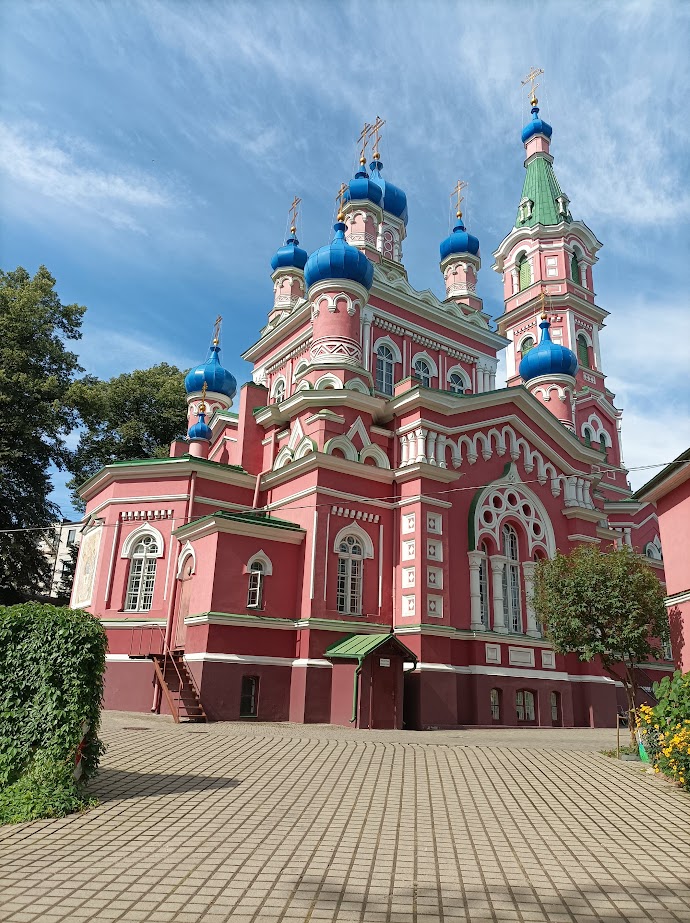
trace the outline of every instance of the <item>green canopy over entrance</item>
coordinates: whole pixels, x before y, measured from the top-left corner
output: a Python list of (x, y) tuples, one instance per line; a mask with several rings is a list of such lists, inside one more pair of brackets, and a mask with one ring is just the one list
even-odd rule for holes
[(331, 645), (326, 650), (324, 656), (328, 658), (356, 659), (361, 663), (369, 654), (388, 642), (392, 642), (403, 656), (405, 661), (417, 664), (417, 657), (392, 633), (385, 634), (354, 634), (348, 635)]

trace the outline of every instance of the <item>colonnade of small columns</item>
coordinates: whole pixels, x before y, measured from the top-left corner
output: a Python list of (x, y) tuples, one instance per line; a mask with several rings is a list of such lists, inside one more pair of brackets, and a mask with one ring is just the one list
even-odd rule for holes
[[(471, 631), (485, 631), (492, 630), (497, 633), (508, 633), (510, 629), (505, 622), (503, 574), (509, 560), (501, 555), (495, 555), (488, 558), (480, 551), (468, 552), (470, 572)], [(522, 609), (525, 616), (524, 628), (527, 636), (537, 638), (542, 636), (538, 625), (532, 599), (534, 586), (534, 577), (536, 562), (526, 561), (521, 564), (525, 591)], [(482, 563), (486, 559), (491, 568), (493, 629), (484, 622), (481, 603), (480, 574)]]

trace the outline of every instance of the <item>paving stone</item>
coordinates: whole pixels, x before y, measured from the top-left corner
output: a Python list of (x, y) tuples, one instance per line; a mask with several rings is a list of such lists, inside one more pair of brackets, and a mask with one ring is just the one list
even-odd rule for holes
[[(102, 732), (109, 747), (94, 787), (102, 806), (86, 814), (65, 819), (0, 828), (0, 917), (4, 923), (56, 923), (67, 920), (136, 923), (285, 923), (309, 920), (313, 923), (484, 923), (592, 923), (596, 920), (665, 923), (690, 922), (690, 888), (686, 885), (690, 844), (690, 798), (630, 764), (616, 763), (595, 752), (612, 744), (612, 732), (600, 729), (475, 730), (440, 732), (366, 732), (322, 726), (215, 724), (200, 730), (158, 717), (105, 713)], [(147, 735), (132, 732), (130, 727), (145, 727)]]

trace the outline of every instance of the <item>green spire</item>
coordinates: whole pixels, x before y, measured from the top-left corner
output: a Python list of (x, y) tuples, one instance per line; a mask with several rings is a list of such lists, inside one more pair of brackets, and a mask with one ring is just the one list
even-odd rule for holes
[(568, 206), (569, 200), (563, 193), (556, 178), (550, 158), (535, 156), (527, 165), (521, 200), (515, 224), (516, 227), (534, 226), (538, 224), (547, 225), (556, 225), (563, 221), (570, 222), (572, 218)]

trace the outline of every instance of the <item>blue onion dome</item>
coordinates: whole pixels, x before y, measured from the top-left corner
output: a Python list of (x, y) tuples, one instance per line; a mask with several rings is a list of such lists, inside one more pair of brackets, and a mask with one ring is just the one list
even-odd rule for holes
[(372, 180), (375, 184), (379, 185), (383, 192), (383, 210), (399, 218), (407, 225), (408, 219), (407, 197), (405, 193), (399, 188), (382, 177), (381, 172), (383, 168), (383, 164), (380, 159), (376, 159), (369, 164), (373, 174)]
[(188, 433), (189, 440), (196, 439), (200, 439), (211, 440), (212, 431), (205, 421), (205, 412), (198, 412), (198, 421), (189, 428)]
[(335, 234), (331, 243), (318, 249), (309, 256), (305, 268), (305, 279), (307, 288), (322, 280), (339, 279), (353, 280), (369, 290), (372, 286), (374, 269), (373, 265), (363, 252), (347, 243), (345, 236), (346, 224), (340, 219), (334, 226)]
[(457, 213), (458, 222), (454, 227), (452, 233), (440, 243), (440, 250), (441, 262), (447, 257), (454, 254), (470, 254), (476, 256), (479, 250), (479, 242), (477, 238), (467, 232), (462, 219), (462, 212)]
[(220, 348), (216, 339), (214, 339), (210, 348), (208, 357), (205, 363), (190, 370), (185, 377), (185, 390), (188, 394), (202, 391), (204, 383), (209, 391), (222, 394), (231, 399), (236, 393), (237, 385), (235, 377), (220, 364), (219, 357)]
[(294, 268), (303, 270), (308, 258), (308, 254), (305, 250), (299, 247), (299, 241), (295, 235), (295, 227), (291, 228), (291, 236), (287, 238), (285, 244), (279, 248), (271, 260), (271, 265), (273, 272), (280, 268)]
[(359, 166), (361, 167), (349, 184), (343, 195), (343, 202), (356, 201), (368, 201), (380, 207), (384, 196), (381, 185), (369, 178), (369, 174), (365, 170), (366, 161)]
[(550, 323), (542, 314), (542, 320), (539, 326), (542, 332), (539, 344), (528, 351), (521, 361), (519, 367), (519, 373), (525, 383), (539, 376), (557, 374), (575, 376), (578, 369), (578, 364), (576, 356), (570, 349), (552, 341), (549, 333)]
[(536, 100), (534, 100), (534, 104), (531, 109), (532, 119), (522, 130), (522, 142), (525, 143), (532, 137), (539, 134), (543, 134), (549, 139), (551, 139), (553, 128), (539, 117), (539, 109), (536, 104)]

